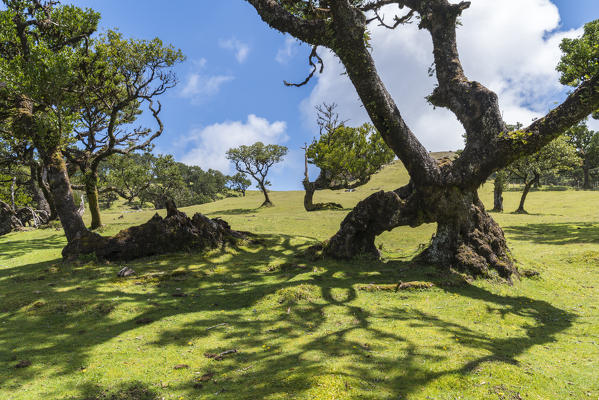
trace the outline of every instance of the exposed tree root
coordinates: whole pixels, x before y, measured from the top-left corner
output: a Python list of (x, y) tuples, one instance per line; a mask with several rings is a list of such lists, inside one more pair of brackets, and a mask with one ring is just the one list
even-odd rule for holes
[(145, 224), (128, 228), (111, 237), (104, 237), (92, 232), (87, 231), (76, 238), (63, 249), (62, 254), (65, 259), (72, 259), (84, 254), (95, 254), (98, 258), (108, 260), (129, 260), (159, 254), (191, 249), (197, 250), (220, 247), (246, 237), (246, 233), (235, 231), (224, 221), (220, 219), (211, 219), (197, 212), (191, 219), (184, 213), (177, 210), (173, 201), (168, 201), (167, 206), (167, 217), (163, 218), (156, 214)]

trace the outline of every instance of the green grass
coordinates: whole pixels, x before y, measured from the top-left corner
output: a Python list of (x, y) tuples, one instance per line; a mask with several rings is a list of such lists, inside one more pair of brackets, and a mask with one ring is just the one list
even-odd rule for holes
[[(65, 242), (61, 230), (50, 229), (10, 234), (0, 238), (0, 399), (393, 399), (599, 399), (599, 226), (597, 211), (599, 192), (567, 191), (530, 193), (527, 205), (530, 215), (493, 214), (505, 230), (512, 251), (521, 266), (539, 270), (541, 279), (525, 279), (509, 286), (479, 280), (470, 285), (447, 285), (435, 267), (416, 264), (410, 260), (430, 238), (435, 226), (396, 229), (376, 239), (385, 254), (385, 261), (356, 260), (351, 262), (311, 261), (294, 256), (311, 244), (330, 237), (353, 204), (376, 190), (396, 188), (408, 180), (399, 164), (386, 168), (356, 192), (317, 192), (317, 201), (339, 201), (347, 210), (304, 212), (301, 192), (272, 192), (273, 208), (257, 209), (262, 200), (258, 192), (183, 210), (189, 213), (199, 211), (228, 220), (234, 228), (256, 232), (260, 237), (239, 247), (205, 253), (178, 253), (121, 264), (104, 264), (90, 259), (64, 265), (59, 254)], [(114, 208), (105, 212), (105, 235), (147, 220), (155, 211), (127, 212)], [(434, 288), (417, 290), (380, 290), (408, 281), (434, 282)], [(520, 193), (506, 192), (505, 210), (515, 210)], [(130, 279), (118, 279), (115, 274), (125, 264), (138, 272)], [(205, 357), (204, 353), (218, 353), (231, 349), (239, 350), (220, 361)], [(492, 204), (491, 183), (480, 190), (484, 203)], [(32, 361), (27, 368), (14, 368), (20, 360)], [(190, 368), (173, 369), (181, 363)]]

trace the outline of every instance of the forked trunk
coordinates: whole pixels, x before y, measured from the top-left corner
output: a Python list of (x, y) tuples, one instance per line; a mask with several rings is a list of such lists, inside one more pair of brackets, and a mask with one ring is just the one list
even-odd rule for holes
[(323, 253), (334, 258), (348, 259), (362, 254), (378, 257), (379, 252), (375, 245), (375, 238), (383, 232), (402, 225), (416, 226), (426, 223), (437, 222), (438, 227), (429, 247), (419, 257), (424, 261), (467, 273), (474, 276), (489, 277), (498, 275), (509, 281), (511, 275), (518, 273), (511, 258), (502, 230), (486, 211), (475, 192), (465, 192), (456, 188), (439, 189), (423, 193), (404, 188), (392, 192), (378, 192), (357, 204), (353, 211), (344, 219), (339, 230), (324, 247)]
[(89, 208), (92, 219), (91, 224), (91, 229), (93, 230), (98, 228), (102, 226), (101, 219), (98, 196), (97, 183), (97, 175), (93, 173), (88, 173), (85, 177), (85, 190)]
[(59, 150), (55, 150), (44, 158), (44, 162), (46, 163), (49, 186), (55, 203), (56, 209), (65, 233), (68, 242), (74, 240), (77, 236), (87, 232), (87, 230), (81, 217), (78, 213), (78, 206), (74, 203), (73, 195), (69, 178), (64, 160)]

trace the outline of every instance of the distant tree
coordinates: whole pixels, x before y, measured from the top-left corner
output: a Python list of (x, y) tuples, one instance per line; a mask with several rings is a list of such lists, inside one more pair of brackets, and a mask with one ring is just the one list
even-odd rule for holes
[(227, 151), (227, 158), (233, 162), (238, 172), (247, 174), (256, 180), (257, 185), (264, 194), (265, 200), (261, 206), (274, 206), (268, 195), (266, 187), (272, 184), (266, 180), (268, 172), (273, 165), (281, 161), (288, 151), (287, 147), (278, 145), (265, 145), (261, 142), (257, 142), (250, 146), (243, 145), (237, 148), (232, 148)]
[(591, 169), (599, 166), (599, 133), (588, 129), (586, 122), (583, 121), (569, 129), (566, 133), (569, 141), (574, 147), (576, 150), (578, 155), (582, 161), (583, 181), (582, 189), (591, 189), (590, 174)]
[(149, 153), (139, 153), (136, 152), (125, 155), (119, 154), (115, 154), (107, 158), (100, 164), (99, 177), (99, 192), (104, 193), (111, 191), (116, 193), (123, 198), (131, 205), (136, 198), (139, 200), (143, 192), (152, 184), (152, 172), (154, 156)]
[(534, 184), (538, 184), (542, 176), (560, 171), (570, 169), (577, 165), (579, 161), (575, 148), (570, 144), (565, 136), (560, 136), (541, 149), (539, 152), (522, 158), (516, 161), (507, 167), (507, 170), (511, 176), (519, 179), (524, 183), (524, 187), (518, 208), (515, 213), (526, 213), (524, 207), (525, 201), (530, 190)]
[[(163, 125), (159, 117), (161, 106), (155, 104), (157, 98), (176, 84), (176, 78), (170, 67), (183, 60), (182, 52), (170, 46), (164, 46), (158, 37), (150, 41), (142, 40), (124, 39), (120, 33), (109, 31), (97, 39), (91, 40), (81, 51), (79, 68), (74, 72), (77, 77), (79, 116), (74, 127), (76, 144), (67, 148), (66, 154), (69, 161), (77, 166), (83, 174), (83, 182), (91, 215), (91, 229), (95, 229), (102, 225), (98, 201), (98, 172), (101, 162), (113, 154), (121, 154), (126, 155), (139, 150), (148, 150), (153, 140), (160, 136), (163, 131)], [(141, 106), (145, 103), (157, 126), (154, 130), (140, 127), (136, 128), (131, 126), (142, 112)]]
[(227, 184), (230, 189), (236, 192), (241, 193), (244, 197), (247, 189), (251, 184), (251, 182), (244, 173), (239, 173), (232, 176), (228, 177), (228, 181)]
[(182, 178), (192, 196), (190, 200), (192, 204), (200, 204), (216, 200), (223, 195), (226, 190), (227, 176), (217, 170), (210, 169), (206, 172), (197, 166), (189, 166), (182, 163), (178, 163), (182, 176)]
[[(335, 111), (336, 105), (325, 103), (321, 106), (317, 106), (317, 120), (320, 130), (320, 136), (305, 148), (305, 176), (303, 182), (305, 191), (304, 206), (307, 211), (312, 211), (327, 208), (341, 208), (341, 205), (334, 203), (313, 203), (313, 196), (316, 190), (331, 189), (331, 190), (350, 189), (366, 184), (374, 173), (384, 165), (393, 160), (395, 156), (392, 150), (387, 146), (378, 132), (371, 124), (366, 123), (359, 127), (350, 127), (345, 125), (345, 121), (340, 121), (339, 116)], [(308, 164), (315, 164), (320, 170), (318, 178), (313, 182), (309, 181)]]
[(160, 209), (165, 208), (168, 200), (173, 200), (175, 204), (183, 206), (190, 205), (190, 201), (191, 195), (183, 179), (180, 166), (174, 159), (172, 155), (160, 155), (154, 158), (151, 173), (151, 184), (141, 194), (141, 199), (142, 203), (148, 201), (153, 204), (156, 209)]
[[(572, 39), (567, 38), (563, 39), (560, 45), (563, 55), (558, 65), (557, 70), (561, 73), (560, 82), (565, 85), (576, 87), (590, 80), (599, 74), (599, 19), (597, 19), (584, 25), (584, 32), (581, 37)], [(593, 113), (593, 118), (599, 119), (599, 109)]]

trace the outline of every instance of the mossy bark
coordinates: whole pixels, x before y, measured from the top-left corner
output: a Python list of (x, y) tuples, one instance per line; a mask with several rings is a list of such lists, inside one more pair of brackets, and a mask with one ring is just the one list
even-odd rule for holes
[(56, 209), (65, 233), (68, 242), (72, 241), (77, 237), (88, 231), (81, 217), (78, 213), (78, 207), (74, 201), (70, 182), (65, 162), (61, 153), (58, 149), (54, 149), (50, 154), (46, 154), (42, 156), (46, 165), (48, 178), (48, 183), (55, 203)]

